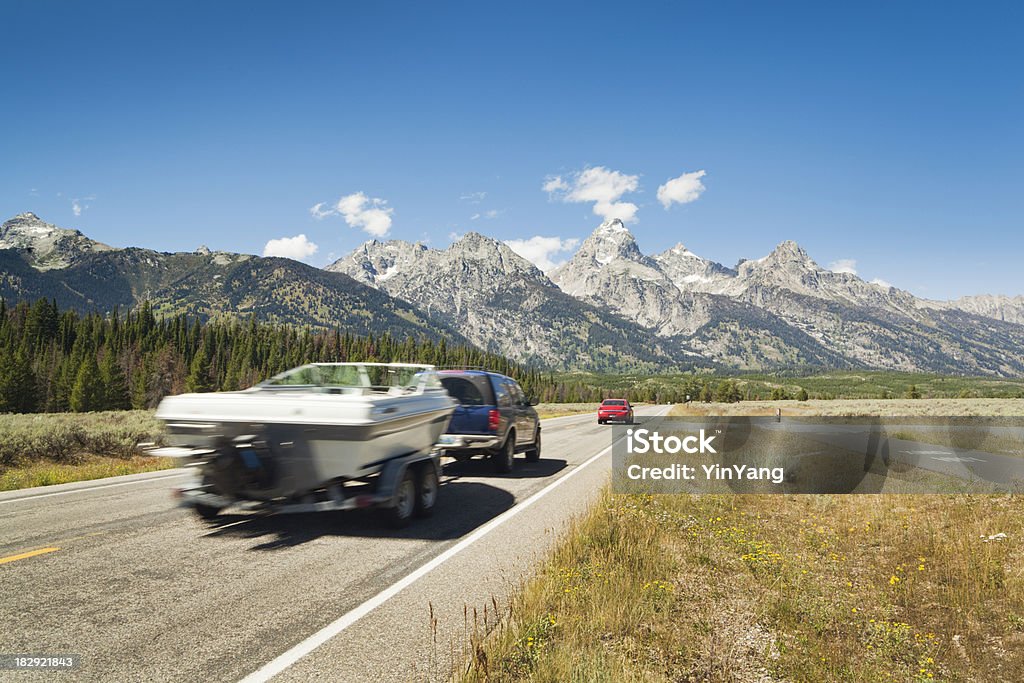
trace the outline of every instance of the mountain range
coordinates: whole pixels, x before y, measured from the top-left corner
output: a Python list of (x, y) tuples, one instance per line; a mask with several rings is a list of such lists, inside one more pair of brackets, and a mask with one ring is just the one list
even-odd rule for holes
[(25, 213), (0, 226), (0, 295), (9, 300), (54, 297), (63, 305), (104, 310), (151, 301), (159, 312), (182, 312), (205, 317), (252, 314), (282, 323), (345, 327), (355, 333), (416, 334), (465, 341), (512, 358), (557, 369), (618, 370), (660, 370), (720, 367), (749, 369), (854, 368), (1007, 376), (1024, 375), (1024, 298), (984, 295), (943, 302), (921, 299), (905, 291), (822, 268), (797, 244), (787, 240), (762, 259), (741, 261), (733, 269), (698, 256), (680, 244), (658, 255), (644, 255), (627, 227), (615, 219), (599, 225), (568, 261), (547, 275), (501, 241), (471, 232), (443, 250), (399, 240), (367, 242), (323, 270), (287, 259), (198, 250), (171, 254), (136, 248), (116, 249)]

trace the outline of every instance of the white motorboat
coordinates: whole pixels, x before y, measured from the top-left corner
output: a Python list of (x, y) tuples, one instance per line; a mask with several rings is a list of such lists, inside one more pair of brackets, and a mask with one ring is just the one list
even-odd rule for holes
[(229, 500), (269, 501), (295, 499), (351, 481), (364, 481), (381, 472), (389, 461), (429, 453), (447, 425), (456, 404), (440, 383), (433, 366), (396, 363), (317, 363), (294, 368), (245, 391), (187, 394), (164, 398), (155, 415), (166, 424), (168, 447), (158, 454), (181, 457), (201, 466), (201, 480), (194, 489)]

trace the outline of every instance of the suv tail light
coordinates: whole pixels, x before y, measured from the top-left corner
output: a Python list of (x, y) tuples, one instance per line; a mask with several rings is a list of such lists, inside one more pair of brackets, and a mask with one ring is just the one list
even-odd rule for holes
[(496, 409), (491, 409), (488, 414), (488, 429), (493, 432), (497, 431), (499, 427), (500, 417), (500, 412)]

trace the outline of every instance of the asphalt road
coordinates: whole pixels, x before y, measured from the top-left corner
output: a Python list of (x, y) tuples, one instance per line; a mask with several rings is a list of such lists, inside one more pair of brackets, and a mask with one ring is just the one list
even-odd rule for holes
[[(495, 475), (487, 460), (447, 464), (436, 515), (401, 531), (391, 531), (372, 511), (278, 516), (238, 514), (207, 524), (174, 504), (169, 491), (183, 476), (180, 471), (2, 494), (0, 501), (0, 653), (80, 654), (80, 668), (64, 673), (0, 671), (0, 680), (42, 680), (181, 681), (295, 680), (374, 681), (443, 680), (463, 657), (467, 635), (503, 610), (509, 590), (542, 556), (569, 519), (587, 507), (609, 475), (611, 431), (589, 414), (544, 420), (544, 450), (540, 462), (527, 463), (519, 456), (512, 475)], [(663, 406), (638, 409), (638, 418), (668, 412)]]
[[(777, 424), (769, 421), (759, 422), (759, 428), (788, 433), (797, 433), (831, 447), (877, 456), (881, 460), (884, 453), (894, 462), (962, 480), (986, 482), (1006, 490), (1019, 488), (1024, 479), (1024, 458), (973, 449), (942, 446), (888, 436), (902, 432), (955, 431), (949, 427), (937, 427), (933, 424), (915, 424), (911, 418), (899, 424), (873, 425), (851, 425), (823, 423), (803, 423), (786, 419)], [(1024, 442), (1024, 428), (1018, 427), (988, 427), (992, 433)]]

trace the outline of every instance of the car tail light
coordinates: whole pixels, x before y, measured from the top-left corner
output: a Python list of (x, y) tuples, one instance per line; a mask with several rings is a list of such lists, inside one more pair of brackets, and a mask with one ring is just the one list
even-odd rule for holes
[(488, 414), (488, 427), (490, 431), (494, 432), (498, 431), (500, 419), (500, 412), (496, 409), (491, 409)]

